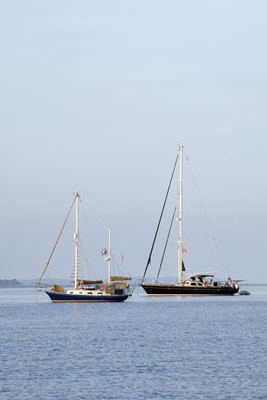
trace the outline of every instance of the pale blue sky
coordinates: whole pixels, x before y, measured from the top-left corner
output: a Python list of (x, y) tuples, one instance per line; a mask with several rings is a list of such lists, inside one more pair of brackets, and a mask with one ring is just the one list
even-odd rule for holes
[[(88, 248), (87, 256), (104, 278), (105, 267), (98, 251), (106, 245), (108, 224), (112, 224), (114, 250), (125, 255), (125, 271), (137, 276), (143, 273), (179, 142), (184, 144), (206, 207), (221, 252), (233, 277), (255, 282), (267, 282), (266, 243), (266, 219), (267, 69), (266, 37), (267, 31), (267, 6), (265, 1), (78, 1), (0, 1), (1, 83), (0, 107), (1, 141), (1, 267), (0, 278), (32, 278), (39, 276), (55, 240), (75, 191), (80, 191), (88, 210), (88, 217), (95, 250)], [(185, 230), (188, 246), (187, 260), (192, 270), (215, 264), (205, 252), (206, 245), (198, 218), (193, 220), (189, 206), (185, 214)], [(68, 277), (72, 266), (72, 226), (70, 232), (70, 249), (59, 249), (55, 269), (50, 275)], [(176, 250), (173, 236), (170, 246), (163, 275), (176, 275)]]

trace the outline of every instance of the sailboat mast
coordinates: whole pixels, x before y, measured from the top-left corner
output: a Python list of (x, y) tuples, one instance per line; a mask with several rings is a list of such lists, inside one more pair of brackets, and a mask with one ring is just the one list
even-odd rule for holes
[(109, 227), (109, 234), (108, 251), (108, 281), (110, 284), (111, 280), (111, 227)]
[(78, 282), (78, 255), (79, 237), (79, 200), (80, 196), (78, 192), (76, 195), (76, 220), (74, 237), (75, 255), (75, 289), (77, 289), (78, 285), (77, 280)]
[(183, 208), (182, 210), (183, 204), (183, 192), (182, 194), (183, 186), (183, 146), (179, 146), (180, 166), (179, 190), (179, 230), (178, 251), (178, 278), (179, 284), (182, 284), (183, 280), (183, 274), (182, 270), (183, 260), (183, 255), (182, 248), (183, 250), (182, 226), (183, 220), (182, 222), (183, 216)]

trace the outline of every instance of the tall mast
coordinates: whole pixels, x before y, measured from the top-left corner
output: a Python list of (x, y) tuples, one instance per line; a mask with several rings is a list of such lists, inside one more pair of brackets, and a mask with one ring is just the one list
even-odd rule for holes
[(110, 277), (111, 279), (111, 227), (109, 227), (109, 234), (108, 251), (108, 280), (109, 284), (111, 282)]
[(183, 280), (182, 263), (183, 265), (183, 254), (182, 250), (183, 246), (182, 233), (182, 226), (183, 220), (182, 222), (183, 214), (183, 208), (182, 210), (183, 202), (182, 194), (183, 184), (183, 146), (179, 146), (180, 166), (180, 170), (179, 191), (179, 230), (178, 251), (178, 280), (179, 284), (182, 284)]
[(76, 220), (74, 237), (75, 255), (75, 289), (77, 289), (78, 285), (77, 283), (78, 279), (78, 255), (79, 237), (79, 200), (80, 196), (78, 192), (76, 195)]

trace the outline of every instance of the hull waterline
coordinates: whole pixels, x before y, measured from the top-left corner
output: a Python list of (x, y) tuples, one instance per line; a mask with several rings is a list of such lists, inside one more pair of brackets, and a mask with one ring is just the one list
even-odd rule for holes
[(229, 286), (223, 287), (208, 286), (198, 287), (191, 287), (179, 285), (157, 285), (141, 284), (143, 288), (148, 295), (160, 296), (187, 295), (233, 295), (238, 292), (238, 289)]
[(83, 303), (104, 302), (121, 302), (125, 301), (128, 297), (128, 293), (127, 295), (103, 295), (99, 296), (87, 295), (78, 295), (74, 294), (58, 293), (47, 291), (46, 292), (47, 294), (50, 298), (53, 303)]

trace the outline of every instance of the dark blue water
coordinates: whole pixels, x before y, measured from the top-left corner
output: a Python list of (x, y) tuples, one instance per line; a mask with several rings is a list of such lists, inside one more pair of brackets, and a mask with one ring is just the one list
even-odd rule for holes
[(267, 287), (253, 287), (246, 288), (252, 296), (216, 297), (154, 298), (146, 296), (141, 288), (128, 302), (117, 304), (51, 304), (46, 294), (39, 294), (37, 304), (32, 289), (0, 289), (1, 368), (0, 399), (7, 399), (138, 399), (267, 399), (267, 319), (266, 315), (267, 301)]

